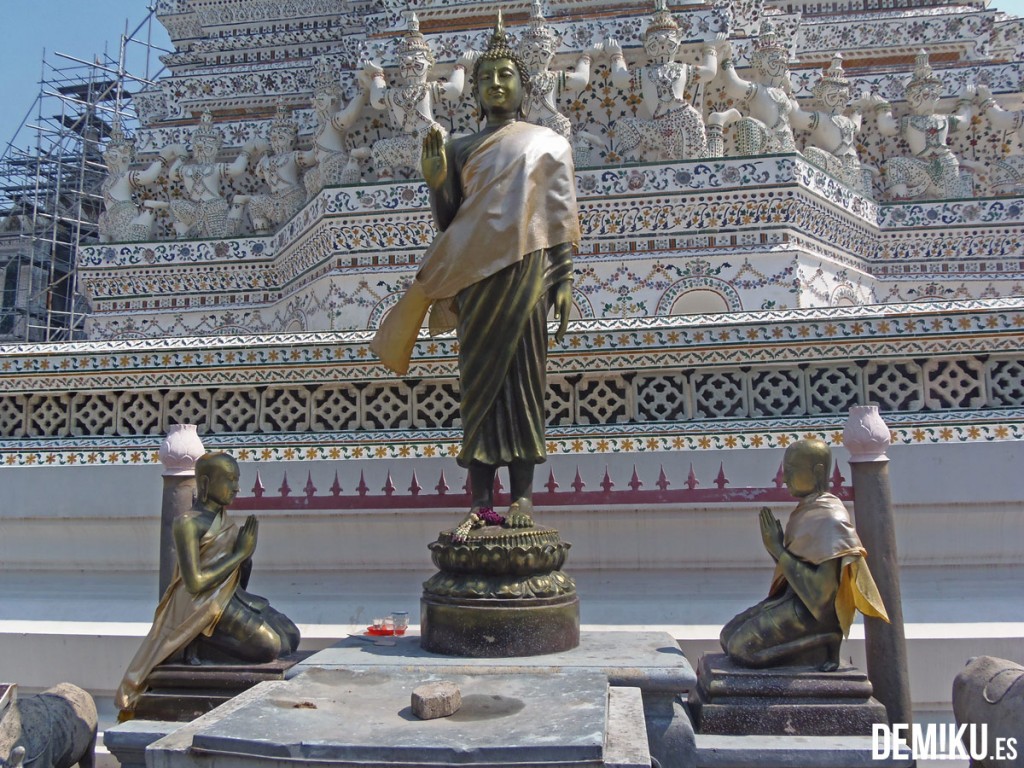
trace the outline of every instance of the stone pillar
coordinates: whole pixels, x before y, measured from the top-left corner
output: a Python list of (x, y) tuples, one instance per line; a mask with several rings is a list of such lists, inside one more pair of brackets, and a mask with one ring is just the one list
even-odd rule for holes
[(853, 406), (844, 429), (844, 444), (849, 451), (855, 500), (854, 508), (856, 528), (868, 554), (867, 561), (882, 598), (891, 623), (887, 624), (879, 619), (865, 617), (867, 671), (874, 690), (874, 695), (885, 707), (891, 723), (910, 723), (912, 718), (908, 665), (902, 609), (896, 541), (886, 452), (890, 442), (889, 428), (879, 415), (877, 405)]
[(206, 452), (198, 435), (196, 426), (191, 424), (177, 424), (171, 426), (166, 437), (159, 450), (159, 457), (164, 467), (160, 535), (159, 597), (163, 595), (171, 580), (175, 561), (175, 553), (171, 527), (175, 517), (191, 508), (196, 491), (194, 463)]

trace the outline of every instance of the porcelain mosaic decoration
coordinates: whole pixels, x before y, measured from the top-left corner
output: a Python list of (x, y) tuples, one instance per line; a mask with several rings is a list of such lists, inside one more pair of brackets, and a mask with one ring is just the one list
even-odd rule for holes
[[(971, 6), (870, 8), (867, 1), (822, 5), (753, 1), (688, 5), (635, 3), (626, 8), (591, 2), (503, 5), (507, 26), (534, 69), (530, 118), (554, 127), (573, 141), (583, 238), (575, 258), (574, 325), (563, 345), (552, 350), (548, 408), (552, 454), (562, 457), (776, 447), (812, 433), (837, 443), (849, 407), (878, 402), (900, 445), (1020, 440), (1024, 422), (1024, 198), (1023, 22), (995, 10)], [(457, 342), (449, 336), (419, 341), (409, 379), (393, 379), (369, 356), (368, 339), (411, 278), (434, 231), (425, 186), (416, 177), (415, 137), (424, 125), (438, 124), (450, 135), (479, 127), (469, 91), (472, 51), (482, 49), (494, 4), (417, 3), (415, 16), (388, 4), (318, 0), (156, 0), (157, 14), (174, 41), (167, 74), (135, 98), (140, 124), (117, 127), (106, 142), (104, 241), (79, 249), (79, 280), (90, 301), (89, 343), (0, 349), (0, 461), (5, 466), (148, 463), (168, 426), (185, 421), (244, 461), (436, 458), (458, 450)]]

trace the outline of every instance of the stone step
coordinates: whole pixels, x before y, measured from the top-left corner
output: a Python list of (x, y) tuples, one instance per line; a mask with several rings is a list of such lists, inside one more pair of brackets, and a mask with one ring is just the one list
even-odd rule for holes
[(872, 740), (870, 736), (838, 736), (816, 737), (794, 736), (718, 736), (697, 734), (697, 768), (753, 768), (769, 765), (773, 768), (902, 768), (911, 768), (915, 765), (911, 759), (874, 758), (872, 754)]

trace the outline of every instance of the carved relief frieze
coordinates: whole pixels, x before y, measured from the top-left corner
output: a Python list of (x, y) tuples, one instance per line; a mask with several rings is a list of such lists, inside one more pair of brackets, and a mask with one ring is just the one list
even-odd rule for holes
[[(701, 161), (577, 172), (577, 186), (581, 194), (580, 305), (595, 317), (651, 314), (662, 300), (653, 294), (633, 303), (615, 297), (655, 291), (654, 283), (611, 285), (607, 277), (588, 279), (585, 264), (620, 263), (661, 261), (669, 273), (685, 259), (729, 257), (732, 261), (722, 284), (749, 294), (767, 286), (784, 286), (794, 297), (765, 297), (776, 307), (832, 302), (837, 286), (810, 288), (814, 280), (799, 281), (791, 260), (814, 258), (856, 275), (846, 300), (889, 301), (911, 299), (909, 282), (894, 293), (877, 282), (912, 279), (923, 285), (922, 276), (942, 271), (938, 265), (955, 257), (960, 262), (955, 274), (971, 284), (959, 292), (970, 297), (1006, 294), (991, 283), (992, 277), (1011, 278), (1018, 272), (1004, 228), (1024, 229), (1024, 202), (989, 200), (880, 205), (857, 194), (795, 155), (774, 158)], [(265, 300), (274, 307), (302, 292), (314, 305), (305, 310), (314, 327), (367, 327), (374, 308), (408, 279), (434, 232), (423, 184), (398, 183), (327, 189), (274, 236), (214, 241), (93, 246), (82, 249), (81, 274), (97, 315), (112, 316), (133, 309), (183, 312)], [(373, 284), (374, 302), (366, 299), (372, 273), (391, 286)], [(919, 268), (891, 266), (897, 263), (925, 265)], [(751, 310), (751, 298), (742, 299), (743, 308)], [(344, 310), (324, 309), (329, 303)], [(155, 325), (166, 331), (166, 320)]]
[[(680, 312), (696, 294), (729, 310), (1007, 296), (1020, 288), (1014, 245), (1024, 227), (1018, 194), (1024, 190), (1021, 135), (1009, 122), (1021, 105), (1024, 64), (998, 53), (1020, 48), (1024, 26), (995, 10), (941, 7), (870, 9), (851, 1), (843, 14), (805, 4), (768, 6), (758, 1), (667, 8), (681, 40), (675, 59), (693, 69), (702, 66), (708, 42), (752, 88), (761, 83), (758, 45), (762, 22), (770, 20), (779, 49), (788, 52), (788, 83), (799, 105), (791, 117), (796, 150), (810, 151), (818, 123), (798, 127), (797, 113), (853, 123), (854, 177), (795, 153), (741, 157), (737, 125), (724, 124), (721, 156), (699, 161), (653, 162), (654, 149), (629, 155), (625, 124), (643, 112), (644, 89), (615, 78), (606, 41), (617, 39), (632, 72), (648, 65), (643, 43), (651, 8), (622, 9), (604, 0), (573, 0), (545, 5), (546, 24), (558, 41), (551, 67), (570, 74), (586, 50), (590, 82), (578, 92), (563, 88), (551, 107), (567, 118), (573, 136), (587, 135), (590, 144), (578, 156), (577, 178), (584, 238), (579, 250), (576, 310), (580, 318), (628, 317)], [(373, 327), (409, 279), (434, 232), (426, 190), (413, 167), (399, 169), (395, 183), (384, 182), (370, 147), (395, 135), (386, 115), (365, 108), (347, 123), (343, 151), (355, 157), (350, 177), (371, 182), (321, 188), (306, 183), (306, 205), (270, 225), (250, 211), (238, 218), (237, 238), (173, 241), (172, 220), (159, 204), (182, 197), (180, 181), (145, 191), (155, 209), (155, 242), (90, 246), (81, 250), (82, 281), (92, 299), (92, 328), (103, 337), (216, 332), (242, 321), (267, 330)], [(158, 10), (179, 43), (170, 76), (134, 98), (143, 126), (135, 134), (139, 168), (191, 140), (198, 112), (210, 107), (226, 144), (217, 161), (229, 161), (267, 137), (274, 109), (285, 110), (297, 127), (296, 151), (308, 153), (320, 124), (311, 108), (315, 54), (328, 49), (333, 67), (328, 78), (343, 94), (336, 107), (352, 104), (363, 59), (377, 59), (385, 88), (401, 82), (395, 64), (409, 10), (397, 2), (342, 4), (327, 0), (161, 0)], [(907, 94), (919, 45), (932, 53), (930, 80), (938, 99), (931, 113), (960, 121), (942, 142), (959, 163), (958, 189), (975, 198), (892, 203), (896, 158), (914, 155), (904, 136), (879, 129), (883, 112), (898, 124), (913, 113)], [(439, 61), (429, 77), (450, 82), (453, 62), (468, 50), (483, 48), (486, 32), (480, 19), (498, 4), (447, 0), (416, 5), (425, 39)], [(726, 88), (722, 69), (709, 83), (690, 76), (685, 99), (703, 117), (747, 105)], [(467, 95), (434, 104), (434, 117), (450, 135), (481, 127), (472, 100)], [(219, 189), (225, 200), (261, 200), (267, 193), (255, 155), (245, 172)], [(836, 76), (848, 90), (823, 108), (819, 103), (823, 63), (840, 50), (850, 67)], [(531, 3), (502, 4), (514, 41), (526, 31)], [(271, 234), (248, 238), (257, 224)], [(989, 96), (971, 97), (975, 83)]]
[(329, 17), (337, 14), (340, 4), (334, 0), (242, 0), (205, 0), (202, 4), (194, 6), (194, 10), (204, 27), (211, 27), (244, 24), (257, 24), (262, 22), (293, 18), (298, 19), (310, 17)]
[(880, 56), (884, 51), (891, 55), (896, 52), (914, 53), (923, 46), (936, 50), (961, 51), (968, 59), (981, 59), (989, 55), (990, 39), (994, 33), (996, 11), (990, 11), (967, 14), (951, 14), (943, 9), (933, 8), (850, 16), (807, 18), (800, 24), (798, 43), (801, 63), (813, 61), (824, 62), (836, 51), (842, 51), (851, 56), (862, 57)]

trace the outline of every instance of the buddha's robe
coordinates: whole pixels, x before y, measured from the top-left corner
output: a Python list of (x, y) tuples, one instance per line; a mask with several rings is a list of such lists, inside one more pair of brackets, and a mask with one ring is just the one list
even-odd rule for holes
[(459, 463), (507, 464), (513, 461), (543, 461), (545, 455), (543, 433), (548, 308), (554, 287), (572, 276), (571, 249), (580, 238), (571, 147), (564, 138), (545, 127), (519, 121), (450, 142), (446, 150), (450, 167), (446, 186), (432, 195), (432, 206), (441, 232), (428, 249), (413, 284), (383, 322), (371, 346), (389, 368), (404, 375), (418, 331), (431, 304), (430, 333), (458, 329), (461, 408), (464, 437)]

